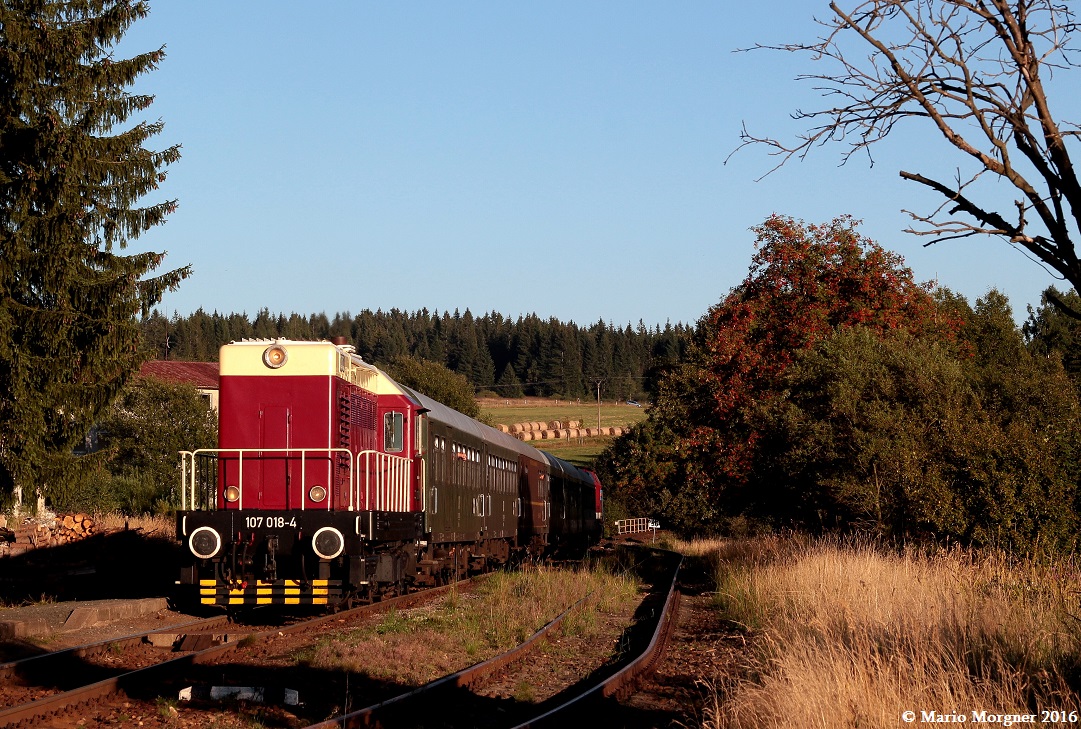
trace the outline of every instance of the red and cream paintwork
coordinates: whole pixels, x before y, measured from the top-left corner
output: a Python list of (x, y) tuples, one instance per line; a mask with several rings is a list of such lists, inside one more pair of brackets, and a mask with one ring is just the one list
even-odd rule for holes
[(264, 340), (232, 343), (220, 349), (219, 447), (183, 453), (184, 473), (181, 506), (177, 513), (177, 536), (195, 559), (182, 567), (180, 583), (197, 587), (202, 604), (333, 604), (362, 587), (379, 582), (396, 583), (415, 569), (413, 557), (400, 546), (415, 544), (423, 534), (423, 468), (418, 455), (422, 449), (414, 435), (420, 404), (385, 374), (363, 361), (344, 343)]
[(237, 341), (220, 349), (219, 447), (183, 453), (183, 487), (176, 534), (191, 556), (181, 567), (180, 584), (195, 587), (203, 605), (334, 604), (355, 599), (373, 599), (417, 586), (437, 584), (529, 556), (537, 558), (592, 544), (600, 534), (601, 490), (597, 477), (397, 383), (377, 368), (364, 362), (344, 340), (311, 342), (280, 340)]
[(294, 509), (421, 511), (422, 499), (414, 429), (418, 405), (395, 382), (351, 353), (351, 348), (327, 342), (261, 341), (238, 342), (220, 349), (219, 508), (287, 510)]

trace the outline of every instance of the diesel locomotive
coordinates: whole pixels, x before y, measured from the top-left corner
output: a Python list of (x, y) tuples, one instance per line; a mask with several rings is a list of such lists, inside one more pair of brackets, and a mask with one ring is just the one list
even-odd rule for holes
[(181, 502), (176, 519), (177, 539), (184, 546), (179, 585), (182, 592), (203, 605), (229, 606), (274, 604), (337, 606), (445, 583), (501, 565), (584, 548), (600, 539), (603, 489), (595, 474), (534, 448), (400, 384), (361, 357), (342, 339), (315, 342), (278, 339), (236, 341), (220, 348), (219, 441), (216, 447), (183, 452)]

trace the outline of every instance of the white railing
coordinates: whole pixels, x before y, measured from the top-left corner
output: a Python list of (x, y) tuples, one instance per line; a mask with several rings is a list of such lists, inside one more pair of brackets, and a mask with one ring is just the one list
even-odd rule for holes
[[(182, 472), (181, 510), (187, 510), (189, 489), (192, 509), (196, 508), (197, 469), (196, 460), (199, 455), (209, 456), (217, 454), (219, 463), (223, 455), (236, 454), (237, 466), (239, 473), (237, 487), (239, 491), (238, 508), (244, 508), (244, 454), (259, 453), (249, 460), (258, 461), (264, 454), (278, 454), (278, 458), (296, 458), (299, 453), (301, 470), (300, 501), (302, 511), (305, 507), (307, 488), (306, 480), (307, 474), (306, 461), (310, 453), (323, 459), (339, 453), (345, 455), (348, 463), (352, 466), (349, 449), (343, 448), (253, 448), (246, 449), (220, 448), (218, 449), (202, 449), (181, 452)], [(331, 500), (328, 493), (326, 509), (331, 509)], [(332, 484), (324, 484), (329, 493)], [(351, 484), (352, 480), (352, 472), (349, 479)], [(327, 466), (334, 466), (333, 462)]]
[[(244, 464), (246, 455), (251, 463), (268, 454), (276, 454), (277, 458), (299, 458), (301, 474), (300, 495), (300, 509), (305, 509), (307, 490), (307, 460), (312, 457), (331, 458), (336, 455), (344, 455), (349, 468), (348, 482), (349, 510), (375, 510), (408, 511), (410, 507), (410, 459), (376, 451), (363, 451), (357, 454), (355, 462), (348, 448), (218, 448), (181, 452), (182, 468), (181, 510), (197, 509), (199, 484), (197, 460), (200, 456), (214, 462), (219, 467), (222, 459), (236, 460), (238, 472), (239, 508), (244, 508)], [(208, 475), (214, 482), (203, 485), (216, 495), (218, 473)], [(325, 509), (333, 508), (333, 496), (328, 493)], [(327, 468), (334, 468), (339, 461), (333, 458)], [(330, 491), (329, 477), (325, 486)]]
[(616, 520), (614, 523), (618, 535), (644, 532), (649, 531), (655, 531), (659, 529), (659, 522), (651, 518), (635, 518), (631, 519)]
[[(355, 486), (356, 502), (359, 507), (362, 492), (367, 510), (408, 511), (410, 506), (410, 459), (380, 452), (368, 450), (357, 454), (356, 482)], [(354, 498), (351, 493), (349, 509), (354, 510)]]

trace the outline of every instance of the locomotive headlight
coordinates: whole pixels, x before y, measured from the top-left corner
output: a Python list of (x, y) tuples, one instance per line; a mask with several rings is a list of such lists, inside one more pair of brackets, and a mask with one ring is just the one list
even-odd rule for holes
[(327, 491), (325, 487), (321, 485), (314, 485), (309, 491), (309, 499), (315, 502), (321, 502), (327, 497)]
[(214, 529), (208, 526), (204, 526), (196, 529), (191, 535), (189, 541), (189, 547), (192, 553), (197, 557), (203, 559), (208, 559), (213, 557), (220, 551), (222, 543), (220, 534)]
[(281, 367), (287, 362), (288, 357), (286, 349), (280, 345), (275, 344), (267, 348), (264, 352), (262, 358), (265, 365), (272, 369), (277, 369)]
[(237, 502), (240, 497), (240, 490), (236, 485), (231, 485), (226, 487), (224, 494), (225, 501), (232, 503)]
[(341, 532), (335, 528), (330, 526), (318, 529), (314, 534), (312, 538), (312, 547), (317, 556), (323, 559), (333, 559), (340, 555), (344, 548), (344, 538)]

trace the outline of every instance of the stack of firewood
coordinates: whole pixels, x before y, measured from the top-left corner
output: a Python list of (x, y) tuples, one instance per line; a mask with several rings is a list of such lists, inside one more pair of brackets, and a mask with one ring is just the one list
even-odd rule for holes
[(0, 525), (0, 556), (13, 556), (34, 548), (62, 545), (88, 537), (95, 533), (97, 529), (92, 518), (83, 512), (70, 514), (58, 514), (54, 519), (43, 521), (27, 519), (13, 530)]
[(82, 539), (95, 533), (95, 526), (93, 521), (87, 514), (81, 513), (58, 515), (53, 532), (54, 543), (62, 544)]

